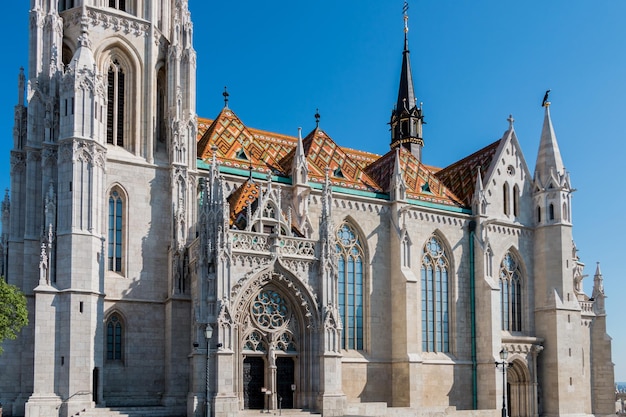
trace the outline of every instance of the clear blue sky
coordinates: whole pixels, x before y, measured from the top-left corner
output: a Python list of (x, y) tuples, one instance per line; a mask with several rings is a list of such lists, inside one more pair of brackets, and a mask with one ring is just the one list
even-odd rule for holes
[[(616, 381), (626, 381), (626, 334), (620, 300), (626, 293), (626, 279), (619, 260), (626, 254), (626, 225), (624, 189), (615, 186), (625, 165), (626, 145), (623, 120), (626, 114), (626, 2), (618, 0), (530, 0), (513, 2), (498, 0), (411, 0), (409, 37), (416, 93), (423, 103), (427, 124), (424, 129), (424, 163), (443, 167), (498, 139), (507, 127), (507, 115), (514, 114), (516, 131), (532, 173), (544, 114), (540, 103), (546, 89), (551, 88), (551, 113), (564, 162), (576, 191), (573, 204), (574, 236), (582, 261), (586, 263), (585, 289), (590, 292), (596, 261), (600, 262), (606, 285), (609, 333), (612, 337)], [(382, 154), (389, 150), (388, 120), (396, 98), (403, 37), (402, 0), (226, 1), (190, 0), (198, 62), (198, 115), (213, 119), (222, 107), (222, 87), (229, 86), (230, 106), (248, 126), (294, 135), (300, 125), (306, 133), (314, 127), (316, 107), (321, 115), (321, 126), (338, 144)], [(0, 154), (4, 162), (0, 175), (2, 188), (9, 187), (9, 151), (12, 145), (13, 108), (17, 100), (17, 75), (20, 66), (27, 66), (28, 5), (26, 1), (4, 3), (5, 61), (0, 68), (3, 93), (0, 98), (0, 126), (6, 140), (0, 142)]]

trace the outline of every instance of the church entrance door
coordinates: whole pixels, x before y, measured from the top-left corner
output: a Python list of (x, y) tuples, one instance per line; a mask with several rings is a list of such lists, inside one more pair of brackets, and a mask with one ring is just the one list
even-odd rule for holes
[(264, 360), (260, 357), (252, 356), (250, 357), (246, 357), (243, 362), (243, 380), (244, 402), (244, 409), (264, 409), (264, 394), (261, 390), (264, 385)]
[(277, 373), (277, 392), (279, 396), (279, 401), (282, 399), (281, 405), (283, 409), (290, 409), (294, 407), (293, 400), (292, 384), (294, 384), (294, 360), (290, 357), (279, 357), (276, 359)]

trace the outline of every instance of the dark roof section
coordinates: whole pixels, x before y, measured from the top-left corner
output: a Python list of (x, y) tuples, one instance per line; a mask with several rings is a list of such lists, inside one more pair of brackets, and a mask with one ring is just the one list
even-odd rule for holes
[(435, 174), (462, 202), (466, 206), (470, 207), (475, 190), (477, 171), (480, 168), (481, 175), (484, 180), (486, 173), (491, 165), (494, 156), (502, 139), (499, 139), (491, 144), (439, 171)]

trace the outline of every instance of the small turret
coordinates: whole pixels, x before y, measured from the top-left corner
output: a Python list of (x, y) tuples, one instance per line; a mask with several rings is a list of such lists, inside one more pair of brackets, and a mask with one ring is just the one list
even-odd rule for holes
[(603, 283), (603, 277), (600, 268), (600, 264), (598, 261), (596, 271), (594, 277), (594, 284), (593, 289), (592, 296), (595, 301), (594, 306), (594, 312), (598, 315), (602, 314), (606, 314), (605, 305), (605, 295)]

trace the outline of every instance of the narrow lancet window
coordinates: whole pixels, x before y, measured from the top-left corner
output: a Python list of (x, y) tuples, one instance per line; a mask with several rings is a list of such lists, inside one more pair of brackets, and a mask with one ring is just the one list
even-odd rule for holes
[(449, 264), (448, 258), (443, 245), (437, 237), (433, 236), (425, 244), (422, 251), (421, 284), (421, 300), (422, 306), (421, 310), (422, 332), (422, 350), (426, 352), (449, 352), (449, 309), (448, 290), (449, 282), (448, 278)]
[(339, 311), (343, 324), (343, 337), (341, 343), (342, 349), (364, 350), (363, 309), (364, 255), (360, 240), (354, 229), (345, 222), (337, 231), (337, 238), (336, 249), (338, 256), (338, 297)]

